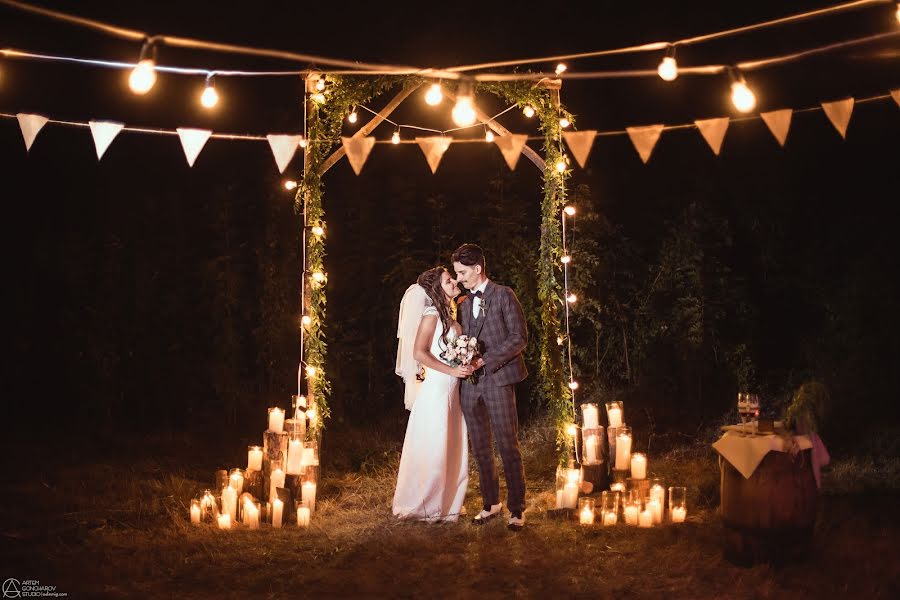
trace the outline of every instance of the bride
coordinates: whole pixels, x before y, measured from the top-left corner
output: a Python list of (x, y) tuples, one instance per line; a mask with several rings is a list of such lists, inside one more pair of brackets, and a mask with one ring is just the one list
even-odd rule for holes
[[(466, 428), (459, 402), (459, 378), (467, 377), (474, 370), (469, 366), (453, 367), (437, 358), (460, 333), (461, 327), (451, 316), (451, 302), (460, 293), (456, 282), (442, 266), (421, 273), (416, 283), (408, 288), (401, 303), (398, 336), (397, 374), (403, 376), (406, 383), (405, 404), (411, 411), (404, 441), (393, 504), (393, 514), (400, 518), (428, 521), (456, 521), (461, 511), (468, 483), (468, 445)], [(424, 368), (424, 382), (420, 375), (420, 366)]]

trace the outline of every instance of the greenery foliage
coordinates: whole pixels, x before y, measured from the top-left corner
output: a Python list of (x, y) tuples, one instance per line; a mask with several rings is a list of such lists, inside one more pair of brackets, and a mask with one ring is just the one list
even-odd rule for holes
[(825, 385), (818, 381), (812, 380), (802, 384), (793, 395), (791, 403), (786, 407), (784, 417), (784, 425), (787, 430), (803, 433), (813, 433), (818, 431), (825, 418), (830, 400), (830, 396)]

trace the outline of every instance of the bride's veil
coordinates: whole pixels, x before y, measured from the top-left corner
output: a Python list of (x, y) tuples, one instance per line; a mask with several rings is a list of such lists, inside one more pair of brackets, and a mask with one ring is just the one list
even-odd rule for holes
[(422, 366), (414, 359), (414, 345), (418, 327), (426, 307), (432, 304), (423, 287), (414, 282), (405, 292), (400, 305), (397, 335), (398, 339), (398, 346), (395, 373), (402, 377), (405, 383), (404, 403), (407, 410), (411, 410), (414, 404), (418, 386), (417, 376)]

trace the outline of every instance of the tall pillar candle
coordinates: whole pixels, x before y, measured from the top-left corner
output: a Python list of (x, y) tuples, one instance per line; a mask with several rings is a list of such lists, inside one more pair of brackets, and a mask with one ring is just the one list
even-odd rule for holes
[(637, 526), (639, 521), (639, 506), (635, 504), (629, 504), (624, 507), (624, 513), (625, 523), (628, 525)]
[(283, 470), (277, 467), (271, 474), (270, 479), (269, 502), (273, 502), (277, 497), (276, 488), (284, 488), (285, 484), (285, 474)]
[(645, 479), (646, 477), (647, 458), (645, 454), (641, 453), (633, 453), (631, 457), (631, 475), (632, 479)]
[(583, 422), (583, 429), (595, 429), (599, 428), (599, 413), (598, 406), (593, 403), (582, 404)]
[(231, 529), (232, 520), (231, 516), (227, 513), (223, 513), (218, 516), (217, 522), (219, 529), (227, 530)]
[(194, 498), (191, 502), (190, 512), (191, 522), (193, 524), (199, 524), (201, 521), (202, 512), (201, 507), (200, 500)]
[(303, 441), (299, 439), (293, 439), (289, 441), (287, 465), (287, 474), (292, 475), (298, 475), (301, 473), (303, 456), (304, 450), (303, 445)]
[(308, 481), (302, 485), (301, 492), (301, 498), (303, 502), (306, 502), (309, 507), (310, 512), (314, 512), (316, 503), (316, 483)]
[(272, 522), (273, 528), (282, 528), (283, 508), (283, 501), (277, 498), (276, 498), (272, 504), (273, 513), (272, 514)]
[(623, 403), (618, 401), (606, 403), (606, 407), (609, 427), (621, 427), (623, 424)]
[(644, 528), (650, 528), (653, 524), (653, 516), (651, 512), (649, 507), (639, 513), (638, 518), (638, 523), (639, 527)]
[(283, 429), (285, 415), (283, 410), (277, 407), (273, 407), (269, 408), (268, 417), (268, 430), (272, 432), (281, 433)]
[(653, 479), (651, 482), (651, 486), (649, 492), (650, 503), (653, 507), (652, 512), (654, 519), (654, 524), (658, 524), (662, 523), (663, 508), (665, 504), (665, 488), (659, 479)]
[(587, 465), (599, 462), (599, 436), (595, 433), (591, 433), (585, 436), (585, 456)]
[(297, 525), (300, 527), (308, 527), (310, 522), (310, 511), (309, 507), (305, 502), (301, 502), (297, 509)]
[(248, 470), (252, 470), (261, 471), (262, 469), (263, 449), (259, 446), (248, 446)]
[(626, 426), (617, 428), (616, 441), (616, 455), (615, 468), (619, 470), (628, 470), (630, 467), (632, 441), (631, 428)]
[(228, 514), (232, 520), (236, 520), (237, 516), (237, 499), (238, 495), (237, 490), (229, 485), (222, 489), (222, 496), (223, 512)]

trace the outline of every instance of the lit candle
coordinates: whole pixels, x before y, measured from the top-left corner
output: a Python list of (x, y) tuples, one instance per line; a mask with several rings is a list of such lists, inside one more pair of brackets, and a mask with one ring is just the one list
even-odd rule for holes
[(263, 451), (261, 447), (257, 446), (250, 446), (248, 449), (248, 470), (262, 471), (262, 465)]
[(239, 495), (243, 490), (243, 485), (244, 479), (242, 471), (239, 469), (233, 469), (230, 476), (230, 486), (234, 488)]
[(646, 510), (641, 511), (638, 518), (638, 523), (639, 527), (644, 528), (648, 528), (652, 526), (653, 522), (653, 516), (649, 509), (644, 509)]
[(594, 463), (598, 461), (599, 436), (595, 434), (589, 434), (586, 439), (585, 444), (586, 458), (588, 463)]
[(634, 505), (625, 506), (624, 511), (625, 521), (627, 525), (638, 525), (639, 515), (639, 511), (638, 506)]
[(611, 402), (606, 405), (607, 409), (608, 425), (610, 427), (619, 427), (623, 425), (623, 409), (620, 402)]
[(297, 509), (297, 523), (299, 527), (308, 527), (310, 522), (310, 510), (308, 506), (301, 505)]
[(556, 508), (559, 509), (563, 508), (564, 494), (564, 490), (559, 488), (556, 492)]
[(599, 413), (597, 405), (592, 403), (590, 404), (586, 404), (582, 406), (583, 410), (583, 425), (584, 429), (595, 429), (599, 427)]
[(634, 453), (631, 457), (631, 474), (632, 478), (641, 480), (646, 478), (647, 456), (642, 453)]
[(656, 503), (654, 506), (654, 523), (662, 523), (662, 511), (665, 501), (665, 491), (664, 487), (658, 484), (654, 484), (650, 490), (650, 494), (651, 504)]
[(281, 528), (282, 526), (283, 502), (279, 499), (275, 498), (273, 505), (272, 503), (273, 508), (272, 523), (274, 528)]
[(301, 465), (303, 467), (309, 466), (318, 465), (318, 462), (315, 456), (315, 448), (311, 447), (305, 447), (302, 452)]
[(624, 493), (626, 489), (625, 484), (621, 482), (615, 482), (617, 483), (612, 483), (610, 486), (610, 491)]
[(671, 510), (671, 521), (674, 523), (683, 523), (686, 518), (686, 507), (676, 507)]
[(236, 509), (237, 511), (237, 497), (238, 495), (237, 490), (229, 485), (223, 488), (222, 494), (223, 512), (229, 515), (232, 520), (236, 520), (237, 516)]
[(662, 505), (659, 500), (655, 499), (651, 499), (647, 504), (647, 509), (652, 517), (653, 524), (658, 524), (662, 522)]
[(226, 513), (223, 513), (218, 516), (218, 525), (219, 529), (228, 530), (226, 529), (231, 529), (231, 525), (232, 521), (230, 514)]
[(303, 453), (303, 444), (302, 440), (296, 439), (294, 440), (290, 440), (289, 444), (287, 464), (287, 474), (296, 475), (301, 474)]
[(592, 525), (594, 522), (594, 512), (589, 506), (585, 506), (579, 514), (580, 518), (580, 525)]
[(577, 500), (579, 491), (577, 483), (567, 483), (564, 488), (563, 493), (563, 508), (575, 508), (577, 504)]
[(621, 431), (617, 434), (616, 441), (616, 457), (615, 468), (621, 470), (627, 470), (630, 466), (632, 438), (629, 429), (630, 428), (622, 427), (626, 431)]
[(284, 416), (284, 410), (274, 407), (269, 409), (268, 431), (279, 433), (283, 432)]
[(280, 468), (276, 468), (270, 475), (270, 482), (269, 501), (272, 502), (277, 498), (276, 488), (280, 487), (283, 488), (285, 484), (285, 473)]
[(608, 511), (604, 513), (603, 520), (603, 526), (611, 526), (617, 524), (617, 513), (614, 511)]
[(210, 512), (210, 514), (214, 515), (219, 513), (215, 497), (210, 490), (206, 490), (201, 500), (200, 505), (202, 510)]
[(301, 490), (301, 499), (308, 504), (310, 512), (315, 512), (316, 494), (316, 483), (308, 481), (303, 484)]
[(191, 519), (191, 524), (199, 524), (201, 521), (202, 510), (201, 512), (200, 500), (195, 499), (191, 501), (190, 513)]
[(245, 525), (252, 529), (259, 529), (259, 511), (255, 504), (249, 500), (244, 502), (243, 520)]

